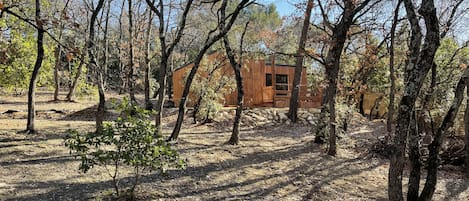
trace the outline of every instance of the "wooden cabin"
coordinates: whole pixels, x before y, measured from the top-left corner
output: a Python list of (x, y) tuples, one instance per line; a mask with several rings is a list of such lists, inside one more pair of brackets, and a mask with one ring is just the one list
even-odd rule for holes
[[(273, 55), (267, 61), (262, 57), (247, 59), (243, 60), (243, 65), (241, 73), (243, 78), (244, 94), (244, 105), (250, 107), (289, 107), (290, 98), (293, 87), (293, 82), (295, 66), (291, 65), (277, 64)], [(323, 95), (319, 92), (314, 93), (312, 89), (307, 85), (306, 68), (303, 68), (300, 87), (300, 102), (299, 106), (303, 108), (320, 108)], [(175, 105), (178, 105), (181, 98), (184, 86), (184, 80), (194, 64), (190, 63), (175, 70), (172, 77), (173, 81), (173, 92)], [(226, 60), (219, 69), (234, 79), (234, 72), (230, 64), (223, 54), (213, 53), (205, 57), (210, 61)], [(226, 95), (223, 101), (225, 106), (232, 106), (237, 104), (237, 93), (235, 89), (234, 92)], [(190, 106), (194, 105), (193, 101), (188, 101), (186, 105)], [(189, 100), (193, 100), (193, 95), (189, 94)]]

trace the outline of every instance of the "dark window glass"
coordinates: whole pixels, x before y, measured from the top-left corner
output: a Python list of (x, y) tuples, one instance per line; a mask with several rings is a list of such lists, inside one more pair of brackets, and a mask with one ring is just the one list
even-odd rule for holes
[(277, 74), (276, 77), (276, 90), (288, 90), (288, 75), (281, 74)]
[(272, 86), (272, 74), (266, 74), (266, 77), (265, 86)]

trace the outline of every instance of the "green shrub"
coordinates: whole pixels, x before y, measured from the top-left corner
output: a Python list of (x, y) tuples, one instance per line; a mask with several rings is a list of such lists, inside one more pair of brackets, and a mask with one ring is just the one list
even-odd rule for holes
[(155, 135), (156, 128), (149, 120), (151, 112), (138, 107), (130, 105), (128, 100), (125, 99), (117, 108), (121, 115), (113, 122), (105, 123), (104, 128), (102, 133), (96, 133), (92, 132), (85, 134), (81, 134), (75, 130), (69, 130), (68, 135), (65, 140), (65, 146), (70, 149), (70, 153), (80, 158), (81, 162), (79, 169), (85, 173), (95, 166), (101, 166), (105, 167), (112, 179), (117, 196), (120, 196), (119, 177), (122, 166), (132, 167), (134, 171), (134, 177), (132, 185), (128, 191), (131, 199), (134, 198), (135, 189), (139, 182), (139, 178), (142, 171), (156, 171), (163, 174), (168, 168), (184, 169), (185, 161), (181, 160), (177, 152), (167, 143), (163, 140), (162, 136)]

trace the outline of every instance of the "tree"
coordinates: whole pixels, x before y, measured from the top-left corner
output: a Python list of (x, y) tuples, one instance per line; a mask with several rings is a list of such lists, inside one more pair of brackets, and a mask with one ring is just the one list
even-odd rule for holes
[(133, 20), (132, 1), (133, 0), (128, 0), (128, 17), (129, 23), (128, 27), (129, 37), (129, 67), (128, 65), (129, 71), (128, 76), (128, 80), (129, 96), (132, 104), (136, 104), (135, 92), (135, 88), (134, 84), (135, 82), (134, 67), (135, 69), (134, 62), (134, 46), (133, 48), (134, 40)]
[(411, 51), (408, 57), (408, 65), (406, 68), (406, 84), (404, 90), (404, 94), (401, 99), (398, 113), (396, 129), (392, 142), (392, 151), (390, 163), (388, 186), (388, 192), (389, 200), (403, 200), (402, 189), (402, 174), (404, 166), (404, 158), (407, 136), (416, 99), (419, 92), (423, 84), (424, 79), (433, 64), (433, 60), (440, 41), (439, 38), (439, 24), (434, 3), (432, 0), (422, 2), (419, 12), (422, 15), (425, 22), (427, 32), (425, 38), (425, 42), (421, 48), (420, 45), (422, 36), (421, 29), (411, 0), (404, 0), (408, 20), (410, 24), (412, 32), (410, 46), (409, 48)]
[(149, 0), (146, 1), (150, 8), (156, 15), (159, 21), (159, 39), (161, 52), (160, 59), (159, 80), (159, 85), (158, 98), (156, 106), (156, 116), (155, 121), (157, 129), (157, 133), (161, 134), (162, 130), (162, 115), (165, 96), (166, 90), (166, 85), (168, 65), (168, 61), (170, 57), (173, 52), (175, 47), (180, 41), (185, 29), (187, 16), (191, 7), (193, 2), (192, 0), (188, 0), (185, 5), (180, 19), (177, 24), (175, 37), (171, 41), (167, 41), (169, 37), (167, 37), (169, 31), (167, 25), (169, 23), (165, 17), (165, 6), (163, 0), (159, 0), (158, 4), (155, 7), (154, 3)]
[[(465, 144), (465, 170), (466, 178), (469, 178), (469, 98), (467, 98), (465, 113), (464, 118)], [(467, 97), (469, 97), (469, 85), (466, 86), (467, 93)]]
[(303, 61), (305, 54), (305, 46), (309, 27), (311, 14), (311, 11), (313, 7), (313, 0), (308, 0), (308, 1), (305, 13), (305, 17), (302, 29), (297, 52), (296, 59), (296, 64), (293, 83), (293, 88), (292, 93), (290, 99), (290, 104), (289, 108), (288, 115), (291, 121), (295, 123), (297, 122), (297, 116), (299, 104), (299, 95), (301, 74), (303, 69)]
[(394, 113), (394, 102), (396, 90), (395, 83), (396, 76), (395, 78), (394, 54), (394, 51), (395, 33), (398, 22), (399, 10), (400, 5), (402, 2), (402, 0), (398, 0), (398, 3), (395, 9), (394, 13), (393, 20), (390, 32), (390, 44), (388, 49), (389, 55), (389, 71), (390, 75), (389, 76), (390, 82), (389, 103), (388, 107), (387, 126), (387, 130), (390, 134), (392, 131), (392, 125)]
[(239, 126), (242, 113), (243, 109), (244, 96), (244, 92), (242, 80), (243, 80), (241, 72), (242, 62), (243, 56), (242, 58), (243, 52), (243, 42), (246, 31), (249, 24), (249, 20), (245, 25), (244, 30), (242, 34), (240, 39), (239, 56), (239, 63), (235, 59), (233, 48), (232, 50), (229, 39), (226, 34), (223, 38), (223, 42), (225, 46), (225, 51), (228, 58), (233, 69), (235, 75), (237, 90), (237, 104), (234, 122), (233, 123), (233, 127), (231, 136), (227, 143), (233, 145), (239, 144)]
[[(8, 9), (12, 7), (4, 7), (4, 5), (0, 8), (1, 12), (0, 17), (2, 17), (4, 12), (12, 15), (28, 23), (34, 27), (37, 31), (37, 38), (36, 43), (37, 47), (37, 52), (36, 59), (31, 76), (29, 84), (28, 97), (28, 108), (27, 123), (25, 133), (36, 133), (34, 121), (35, 119), (35, 93), (37, 81), (37, 77), (43, 61), (44, 57), (44, 36), (45, 30), (43, 26), (44, 22), (41, 16), (41, 7), (40, 0), (35, 0), (35, 24), (22, 17)], [(14, 5), (11, 6), (14, 7)]]
[[(241, 10), (253, 3), (253, 1), (247, 0), (243, 0), (239, 2), (233, 12), (228, 15), (226, 15), (228, 0), (223, 0), (218, 10), (220, 14), (218, 19), (218, 23), (217, 27), (210, 31), (208, 35), (205, 40), (205, 42), (202, 47), (198, 52), (196, 57), (194, 61), (194, 64), (189, 74), (183, 90), (183, 92), (179, 106), (178, 117), (175, 126), (171, 135), (168, 140), (177, 140), (183, 121), (185, 111), (186, 103), (189, 93), (190, 88), (193, 80), (203, 58), (208, 49), (216, 42), (226, 35), (236, 20)], [(216, 3), (215, 1), (214, 7)]]
[[(326, 112), (329, 116), (328, 128), (329, 130), (329, 145), (328, 154), (334, 156), (336, 153), (336, 121), (335, 102), (337, 90), (337, 81), (340, 65), (340, 61), (341, 57), (350, 27), (356, 22), (357, 18), (365, 14), (372, 7), (380, 1), (376, 1), (370, 6), (362, 12), (361, 12), (372, 0), (366, 0), (360, 3), (350, 0), (344, 1), (344, 5), (338, 7), (341, 7), (342, 11), (338, 22), (334, 24), (329, 19), (321, 1), (317, 1), (323, 17), (323, 23), (331, 30), (332, 34), (330, 35), (329, 48), (327, 52), (327, 55), (324, 61), (326, 72), (327, 87), (325, 91), (321, 113), (324, 115)], [(322, 136), (317, 135), (315, 141), (322, 141), (317, 139)], [(319, 129), (318, 128), (319, 132), (325, 132)]]
[(145, 73), (144, 88), (145, 104), (145, 108), (149, 110), (152, 109), (153, 106), (150, 100), (150, 87), (151, 67), (151, 60), (150, 56), (151, 48), (151, 43), (150, 39), (152, 31), (152, 27), (153, 15), (152, 11), (148, 9), (148, 22), (145, 35)]
[(99, 101), (96, 114), (96, 133), (101, 133), (103, 130), (103, 122), (105, 110), (105, 93), (104, 91), (102, 69), (98, 65), (94, 52), (95, 36), (95, 23), (98, 15), (104, 4), (104, 0), (99, 0), (97, 6), (93, 10), (90, 20), (89, 29), (89, 33), (87, 45), (87, 50), (89, 59), (88, 68), (94, 70), (98, 87), (99, 97)]

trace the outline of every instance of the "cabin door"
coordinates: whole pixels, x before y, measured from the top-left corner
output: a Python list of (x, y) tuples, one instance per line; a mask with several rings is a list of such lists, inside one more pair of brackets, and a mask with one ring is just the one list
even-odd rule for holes
[(265, 77), (265, 84), (262, 89), (263, 102), (266, 103), (273, 103), (274, 91), (272, 81), (272, 74), (266, 74)]
[(264, 87), (263, 90), (263, 102), (266, 103), (273, 103), (273, 95), (274, 97), (273, 87), (271, 86), (267, 87)]

